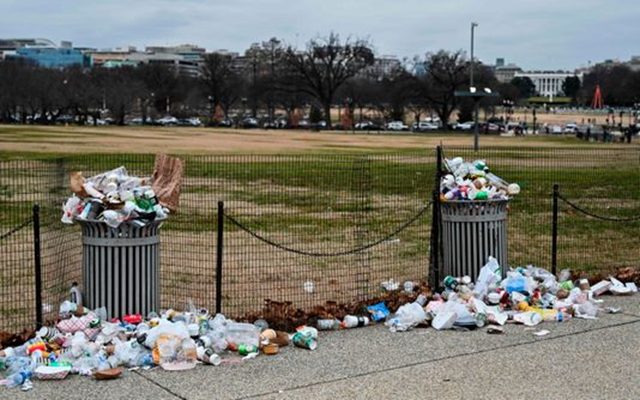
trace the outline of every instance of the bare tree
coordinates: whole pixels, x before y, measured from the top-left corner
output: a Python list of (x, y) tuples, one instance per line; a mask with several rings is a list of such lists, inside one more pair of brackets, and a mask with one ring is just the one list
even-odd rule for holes
[(315, 99), (322, 105), (327, 128), (331, 129), (331, 108), (337, 91), (348, 79), (353, 77), (364, 68), (374, 63), (374, 56), (368, 42), (363, 40), (352, 41), (348, 39), (342, 44), (337, 34), (331, 33), (329, 37), (313, 39), (307, 45), (306, 51), (299, 51), (291, 46), (287, 49), (284, 60), (291, 73), (298, 77), (300, 85), (297, 89)]
[(233, 87), (238, 81), (236, 72), (233, 67), (233, 59), (230, 55), (217, 53), (206, 54), (201, 69), (201, 82), (205, 88), (205, 92), (210, 100), (214, 110), (224, 106), (228, 111), (234, 91)]
[(427, 54), (425, 62), (427, 69), (426, 74), (421, 80), (422, 87), (421, 88), (423, 94), (438, 115), (445, 128), (452, 112), (457, 108), (458, 101), (454, 94), (455, 91), (460, 89), (466, 84), (468, 84), (468, 72), (469, 64), (461, 50), (454, 52), (450, 52), (443, 50), (433, 53)]

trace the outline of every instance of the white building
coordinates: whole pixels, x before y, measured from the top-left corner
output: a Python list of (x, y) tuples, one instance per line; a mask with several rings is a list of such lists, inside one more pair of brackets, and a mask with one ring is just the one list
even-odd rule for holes
[(582, 81), (584, 75), (582, 72), (578, 73), (555, 71), (531, 71), (527, 72), (516, 72), (514, 77), (526, 77), (532, 80), (536, 88), (538, 95), (546, 97), (551, 97), (561, 95), (563, 90), (562, 88), (564, 80), (569, 77), (577, 77)]

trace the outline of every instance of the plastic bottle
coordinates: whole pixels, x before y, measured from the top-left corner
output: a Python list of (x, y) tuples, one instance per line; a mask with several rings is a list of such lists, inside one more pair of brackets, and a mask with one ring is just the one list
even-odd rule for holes
[(346, 315), (342, 323), (342, 327), (346, 329), (350, 328), (361, 327), (366, 326), (370, 324), (370, 321), (368, 317), (364, 316), (358, 316)]
[(79, 288), (78, 289), (78, 284), (77, 282), (73, 282), (70, 291), (70, 297), (71, 297), (70, 301), (78, 306), (82, 306), (83, 305), (83, 301), (82, 294)]
[(414, 282), (410, 281), (406, 281), (403, 286), (404, 292), (408, 294), (412, 293), (414, 289)]
[(222, 358), (211, 349), (206, 349), (202, 347), (197, 347), (197, 356), (198, 360), (202, 361), (203, 363), (217, 366), (222, 363)]
[(244, 323), (234, 323), (236, 322), (227, 324), (226, 333), (226, 338), (229, 343), (237, 347), (242, 344), (252, 346), (258, 346), (260, 341), (260, 332), (258, 328), (252, 324)]
[(337, 329), (341, 327), (341, 324), (339, 320), (335, 319), (319, 319), (317, 322), (316, 326), (318, 330), (333, 330)]
[(415, 302), (421, 305), (421, 306), (425, 306), (425, 305), (427, 302), (427, 297), (422, 294), (420, 294), (417, 298)]
[(197, 358), (197, 350), (195, 342), (190, 338), (186, 339), (184, 339), (181, 344), (181, 355), (187, 360), (194, 360), (194, 362)]
[(19, 371), (13, 374), (6, 378), (6, 383), (5, 383), (8, 388), (13, 388), (21, 385), (31, 378), (32, 373), (29, 369), (24, 368)]
[(568, 320), (572, 318), (571, 314), (568, 313), (562, 310), (545, 309), (541, 310), (540, 314), (544, 322), (562, 322)]

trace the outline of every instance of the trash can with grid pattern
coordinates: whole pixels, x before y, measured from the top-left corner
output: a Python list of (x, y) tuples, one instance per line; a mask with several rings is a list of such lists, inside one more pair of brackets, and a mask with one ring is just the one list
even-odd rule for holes
[(448, 201), (441, 203), (443, 254), (443, 276), (450, 275), (456, 277), (468, 275), (475, 281), (481, 268), (485, 265), (488, 260), (489, 256), (493, 256), (500, 264), (503, 276), (505, 275), (508, 265), (507, 254), (507, 210), (508, 200), (488, 200), (486, 201)]
[(102, 221), (76, 220), (82, 228), (83, 258), (83, 289), (86, 305), (92, 309), (106, 307), (109, 318), (120, 318), (125, 315), (135, 313), (146, 315), (150, 312), (159, 310), (160, 254), (160, 229), (164, 220), (157, 219), (140, 228), (131, 222), (123, 223), (117, 228), (112, 228)]

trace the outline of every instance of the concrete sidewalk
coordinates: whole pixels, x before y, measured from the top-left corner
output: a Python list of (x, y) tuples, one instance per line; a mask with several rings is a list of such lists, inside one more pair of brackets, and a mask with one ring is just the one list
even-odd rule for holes
[(597, 398), (640, 398), (640, 390), (635, 383), (640, 367), (637, 361), (640, 354), (640, 300), (638, 296), (625, 298), (604, 297), (604, 306), (620, 306), (623, 314), (602, 314), (596, 322), (576, 319), (564, 323), (542, 324), (536, 328), (550, 330), (552, 334), (542, 337), (533, 336), (533, 330), (517, 325), (507, 325), (504, 335), (488, 335), (485, 329), (469, 332), (446, 331), (440, 332), (430, 329), (417, 329), (404, 333), (391, 333), (383, 326), (355, 329), (322, 334), (318, 349), (314, 352), (292, 347), (284, 348), (279, 355), (272, 357), (261, 356), (249, 362), (218, 367), (204, 366), (185, 372), (166, 372), (159, 368), (142, 372), (127, 372), (119, 381), (97, 382), (85, 377), (75, 377), (59, 382), (41, 382), (34, 379), (34, 389), (27, 393), (0, 388), (0, 395), (18, 399), (37, 398), (58, 399), (116, 399), (123, 398), (184, 399), (235, 399), (258, 398), (272, 399), (389, 398), (419, 399), (434, 398), (529, 398), (536, 399), (568, 397), (584, 399)]

